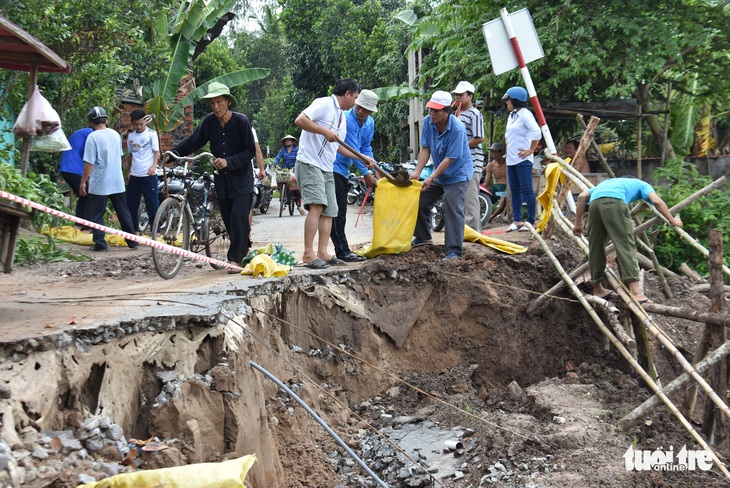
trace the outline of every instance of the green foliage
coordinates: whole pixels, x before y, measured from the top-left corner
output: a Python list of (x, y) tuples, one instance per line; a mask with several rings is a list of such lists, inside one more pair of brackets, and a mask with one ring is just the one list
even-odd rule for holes
[[(57, 185), (46, 175), (40, 175), (33, 173), (29, 173), (28, 177), (23, 177), (17, 167), (6, 164), (0, 164), (0, 188), (8, 192), (54, 209), (66, 211), (64, 198)], [(44, 212), (34, 211), (32, 218), (34, 229), (40, 230), (45, 224), (51, 227), (63, 225), (64, 220)]]
[[(470, 2), (439, 2), (429, 11), (430, 2), (418, 0), (400, 17), (411, 23), (414, 37), (411, 49), (423, 48), (426, 55), (421, 73), (420, 84), (429, 88), (451, 89), (461, 79), (470, 80), (477, 88), (477, 98), (486, 98), (488, 106), (499, 106), (499, 100), (489, 100), (490, 89), (499, 94), (511, 85), (524, 84), (518, 69), (498, 76), (493, 74), (488, 49), (480, 28), (483, 22), (499, 18), (502, 6), (511, 12), (528, 7), (546, 56), (530, 64), (529, 68), (543, 106), (569, 101), (602, 101), (614, 98), (636, 97), (647, 112), (660, 109), (666, 94), (665, 81), (672, 80), (676, 91), (689, 91), (687, 72), (696, 75), (700, 90), (695, 95), (719, 112), (730, 103), (730, 78), (722, 74), (730, 71), (730, 19), (717, 2), (688, 2), (684, 0), (669, 0), (658, 6), (649, 6), (645, 3), (610, 0), (601, 3), (599, 9), (591, 0), (540, 0), (496, 2), (492, 0), (477, 0)], [(664, 136), (659, 123), (652, 123), (652, 134), (656, 139)]]
[[(723, 244), (726, 264), (730, 266), (730, 194), (727, 190), (719, 189), (705, 196), (680, 212), (684, 230), (699, 241), (703, 246), (708, 247), (708, 232), (714, 228), (723, 232)], [(656, 187), (657, 193), (670, 207), (683, 200), (712, 182), (712, 178), (699, 174), (695, 165), (681, 160), (670, 160), (665, 166), (654, 171), (654, 179), (664, 182), (668, 185)], [(667, 226), (662, 226), (657, 232), (654, 250), (662, 263), (669, 263), (670, 267), (676, 269), (684, 262), (701, 274), (708, 273), (707, 259), (691, 246)]]
[(90, 257), (83, 255), (77, 255), (58, 247), (55, 240), (49, 236), (45, 238), (18, 239), (16, 250), (14, 257), (14, 265), (19, 266), (37, 264), (42, 264), (63, 261), (92, 261)]

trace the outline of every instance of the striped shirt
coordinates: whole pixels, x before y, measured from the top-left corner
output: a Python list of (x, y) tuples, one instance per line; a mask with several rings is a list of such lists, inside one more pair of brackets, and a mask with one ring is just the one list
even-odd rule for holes
[[(467, 140), (470, 140), (474, 138), (484, 138), (484, 125), (483, 116), (477, 108), (472, 106), (471, 108), (460, 113), (459, 120), (465, 125)], [(475, 147), (470, 148), (471, 155), (475, 172), (481, 173), (484, 165), (484, 157), (481, 143)]]

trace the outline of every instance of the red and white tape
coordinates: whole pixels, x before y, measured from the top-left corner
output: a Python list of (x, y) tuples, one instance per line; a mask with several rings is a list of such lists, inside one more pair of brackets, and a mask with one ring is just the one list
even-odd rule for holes
[(116, 235), (141, 244), (196, 260), (222, 267), (232, 269), (238, 271), (243, 271), (241, 267), (227, 262), (218, 260), (183, 249), (122, 231), (104, 226), (51, 208), (16, 195), (0, 190), (0, 197), (12, 201), (29, 206), (34, 209), (68, 220), (81, 225), (103, 231), (107, 233)]

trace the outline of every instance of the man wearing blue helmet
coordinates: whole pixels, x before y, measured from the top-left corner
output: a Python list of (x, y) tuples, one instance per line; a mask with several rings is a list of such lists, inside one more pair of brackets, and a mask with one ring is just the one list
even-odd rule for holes
[(528, 230), (524, 226), (522, 212), (523, 201), (527, 206), (527, 220), (531, 225), (535, 223), (536, 200), (532, 180), (533, 154), (540, 141), (541, 135), (540, 128), (531, 112), (526, 108), (528, 95), (526, 88), (517, 86), (509, 88), (502, 98), (506, 103), (507, 108), (510, 113), (507, 122), (505, 138), (507, 153), (506, 157), (508, 178), (513, 209), (513, 222), (507, 230), (509, 232), (520, 230)]

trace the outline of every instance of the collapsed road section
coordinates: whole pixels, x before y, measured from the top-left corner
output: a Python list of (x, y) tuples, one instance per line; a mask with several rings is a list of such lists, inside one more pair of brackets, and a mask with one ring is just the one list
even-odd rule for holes
[[(662, 417), (625, 435), (615, 427), (620, 414), (648, 396), (617, 355), (607, 350), (604, 341), (574, 299), (555, 299), (537, 316), (523, 313), (538, 291), (548, 289), (558, 278), (540, 253), (508, 257), (480, 247), (470, 249), (458, 265), (438, 262), (438, 249), (425, 248), (398, 256), (385, 256), (354, 269), (293, 274), (281, 279), (246, 280), (157, 295), (154, 307), (91, 326), (66, 329), (2, 344), (2, 475), (7, 486), (74, 486), (129, 471), (227, 460), (254, 453), (258, 459), (246, 477), (247, 486), (376, 486), (376, 482), (293, 400), (248, 362), (262, 365), (312, 408), (388, 486), (487, 486), (498, 482), (514, 486), (589, 486), (599, 476), (606, 486), (628, 486), (645, 481), (650, 473), (626, 471), (622, 457), (633, 438), (688, 443), (686, 437)], [(129, 296), (130, 303), (137, 304), (141, 297)]]

